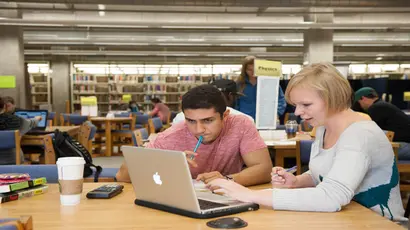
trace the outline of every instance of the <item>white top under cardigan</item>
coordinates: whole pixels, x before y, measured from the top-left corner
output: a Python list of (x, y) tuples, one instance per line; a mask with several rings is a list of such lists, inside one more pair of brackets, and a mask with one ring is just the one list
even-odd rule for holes
[(391, 220), (404, 221), (408, 219), (404, 217), (404, 211), (400, 194), (399, 183), (399, 175), (392, 147), (384, 132), (372, 121), (361, 121), (352, 124), (343, 132), (334, 146), (328, 149), (323, 149), (323, 139), (325, 127), (317, 127), (316, 139), (312, 145), (308, 174), (310, 174), (317, 187), (293, 189), (273, 189), (273, 208), (277, 210), (285, 210), (331, 212), (338, 211), (353, 200)]

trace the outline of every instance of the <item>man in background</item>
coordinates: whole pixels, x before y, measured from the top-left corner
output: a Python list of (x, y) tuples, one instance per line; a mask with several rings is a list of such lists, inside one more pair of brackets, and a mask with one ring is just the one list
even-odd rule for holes
[(2, 97), (4, 105), (5, 105), (5, 112), (13, 114), (17, 111), (22, 109), (19, 108), (16, 108), (15, 102), (14, 98), (13, 98), (9, 96), (5, 96), (3, 97)]
[(390, 103), (381, 100), (378, 95), (376, 91), (372, 88), (368, 87), (364, 87), (355, 92), (355, 102), (359, 103), (360, 107), (365, 111), (366, 111), (373, 121), (377, 123), (380, 128), (386, 131), (394, 131), (394, 136), (393, 141), (401, 144), (398, 150), (398, 156), (400, 160), (410, 160), (410, 117), (408, 116), (396, 106)]

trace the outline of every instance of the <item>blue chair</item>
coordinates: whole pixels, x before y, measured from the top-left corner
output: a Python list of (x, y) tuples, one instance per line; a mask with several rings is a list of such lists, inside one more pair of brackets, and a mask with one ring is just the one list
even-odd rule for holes
[(302, 166), (307, 165), (309, 164), (310, 158), (311, 148), (313, 141), (314, 140), (297, 140), (296, 143), (296, 159), (297, 171), (297, 175), (303, 174), (302, 173)]
[(21, 160), (20, 155), (21, 150), (20, 141), (21, 137), (20, 136), (20, 132), (17, 130), (3, 130), (5, 131), (0, 131), (0, 150), (4, 150), (12, 152), (15, 151), (15, 156), (16, 162), (15, 160), (16, 165), (20, 165), (22, 163)]
[(57, 124), (57, 117), (55, 112), (49, 112), (48, 115), (47, 119), (48, 123), (48, 126), (56, 126)]
[(60, 124), (64, 126), (68, 126), (73, 125), (77, 126), (80, 125), (86, 121), (90, 119), (89, 118), (88, 116), (84, 116), (77, 114), (64, 114), (64, 113), (60, 115)]
[(150, 134), (155, 133), (157, 133), (163, 130), (163, 124), (160, 118), (158, 117), (154, 117), (148, 120)]
[[(48, 183), (58, 183), (58, 178), (57, 165), (6, 165), (4, 166), (0, 166), (0, 174), (7, 173), (27, 173), (33, 178), (46, 177)], [(104, 168), (100, 175), (98, 182), (114, 182), (116, 173), (120, 169), (116, 168)], [(90, 175), (89, 177), (85, 178), (85, 182), (94, 182), (94, 175)]]
[(135, 116), (135, 128), (137, 129), (141, 128), (145, 128), (148, 129), (148, 121), (150, 117), (148, 116), (150, 115), (144, 114), (140, 114), (132, 113), (132, 116)]
[(140, 128), (142, 129), (137, 129), (140, 131), (142, 139), (144, 140), (148, 140), (149, 136), (148, 130), (144, 128)]

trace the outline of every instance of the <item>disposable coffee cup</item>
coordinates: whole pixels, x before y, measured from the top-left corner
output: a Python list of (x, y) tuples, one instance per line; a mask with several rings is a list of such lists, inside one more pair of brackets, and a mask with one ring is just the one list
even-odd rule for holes
[(83, 186), (83, 178), (84, 166), (85, 162), (82, 157), (65, 157), (61, 158), (58, 158), (57, 163), (59, 184), (60, 196), (60, 201), (61, 205), (76, 205), (80, 203)]

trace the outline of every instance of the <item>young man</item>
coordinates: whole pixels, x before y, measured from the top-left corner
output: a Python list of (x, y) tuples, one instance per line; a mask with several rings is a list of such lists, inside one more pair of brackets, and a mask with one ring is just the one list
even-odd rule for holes
[[(192, 89), (183, 96), (182, 101), (182, 110), (184, 113), (186, 122), (180, 122), (160, 134), (154, 141), (149, 143), (148, 148), (155, 148), (180, 151), (184, 151), (186, 154), (192, 177), (207, 183), (218, 178), (227, 178), (245, 186), (265, 183), (270, 181), (270, 173), (272, 166), (268, 150), (263, 140), (256, 129), (252, 121), (245, 116), (230, 115), (225, 103), (223, 96), (217, 88), (211, 85), (202, 85)], [(130, 179), (126, 165), (123, 164), (117, 174), (116, 177), (118, 181), (129, 182)], [(196, 153), (192, 152), (200, 136), (202, 136), (203, 140)], [(190, 158), (193, 155), (195, 157), (192, 161)], [(242, 170), (244, 163), (247, 167)]]
[(373, 121), (377, 123), (380, 128), (387, 131), (391, 131), (395, 132), (393, 140), (400, 143), (400, 146), (398, 150), (399, 160), (410, 160), (410, 118), (402, 111), (394, 105), (390, 103), (380, 100), (377, 93), (373, 88), (368, 87), (364, 87), (355, 92), (355, 102), (358, 102), (363, 110), (367, 112)]
[[(250, 116), (246, 114), (232, 108), (233, 107), (235, 106), (236, 101), (238, 97), (243, 96), (243, 94), (242, 94), (237, 91), (237, 87), (235, 81), (227, 79), (221, 79), (219, 80), (214, 80), (210, 82), (210, 85), (212, 85), (222, 92), (223, 95), (227, 106), (227, 110), (229, 110), (231, 115), (243, 115), (247, 117), (254, 123), (254, 119)], [(175, 124), (179, 122), (185, 121), (185, 117), (183, 112), (179, 112), (173, 120), (173, 124)]]
[(3, 103), (4, 101), (5, 108), (5, 112), (8, 113), (14, 114), (17, 110), (19, 110), (17, 107), (16, 109), (15, 102), (14, 98), (13, 98), (9, 96), (4, 96), (3, 98), (2, 96)]
[[(9, 101), (10, 97), (7, 97), (6, 100), (0, 97), (0, 130), (19, 130), (21, 135), (23, 135), (28, 132), (32, 128), (37, 126), (38, 122), (43, 118), (39, 117), (35, 117), (34, 119), (26, 119), (13, 115), (14, 111), (7, 110), (11, 108), (7, 105), (6, 101)], [(15, 164), (15, 149), (9, 150), (0, 150), (0, 165), (11, 164)], [(21, 156), (22, 162), (25, 160), (21, 151)], [(13, 109), (16, 107), (12, 107)]]

